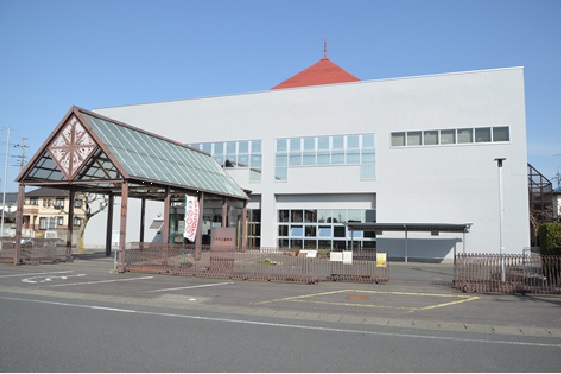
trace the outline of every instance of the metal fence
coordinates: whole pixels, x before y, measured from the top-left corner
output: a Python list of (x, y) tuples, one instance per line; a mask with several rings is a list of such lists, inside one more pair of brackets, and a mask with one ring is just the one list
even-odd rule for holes
[(331, 261), (327, 256), (309, 257), (298, 255), (289, 250), (274, 248), (248, 249), (241, 251), (203, 247), (198, 255), (193, 247), (181, 247), (181, 245), (154, 245), (150, 243), (135, 243), (125, 250), (125, 271), (133, 272), (166, 273), (202, 277), (255, 280), (298, 282), (314, 283), (319, 281), (332, 280), (364, 282), (386, 282), (389, 278), (388, 267), (376, 267), (376, 262), (372, 260), (354, 260), (350, 263)]
[[(55, 238), (31, 238), (22, 240), (20, 245), (19, 262), (22, 264), (29, 264), (52, 263), (67, 261), (71, 261), (73, 258), (68, 252), (65, 242)], [(0, 238), (0, 262), (7, 263), (13, 263), (16, 243), (14, 238)]]
[(456, 256), (454, 278), (454, 285), (457, 289), (467, 292), (527, 293), (546, 294), (561, 294), (561, 256), (546, 256), (537, 254), (523, 255), (500, 255), (478, 254), (460, 254)]

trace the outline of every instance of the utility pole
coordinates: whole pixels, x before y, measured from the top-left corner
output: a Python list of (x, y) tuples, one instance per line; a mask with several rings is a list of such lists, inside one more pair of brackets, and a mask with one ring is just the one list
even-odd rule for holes
[(8, 163), (9, 147), (10, 133), (10, 129), (8, 126), (7, 130), (6, 151), (5, 167), (4, 174), (3, 196), (3, 203), (1, 219), (0, 228), (0, 236), (4, 237), (4, 223), (5, 219), (6, 197), (6, 185), (7, 175)]
[(12, 157), (21, 159), (20, 160), (19, 163), (20, 171), (24, 169), (23, 168), (25, 164), (25, 149), (30, 147), (24, 144), (27, 142), (25, 141), (29, 139), (24, 137), (22, 139), (22, 144), (16, 144), (15, 143), (14, 148), (21, 148), (21, 155), (13, 155)]

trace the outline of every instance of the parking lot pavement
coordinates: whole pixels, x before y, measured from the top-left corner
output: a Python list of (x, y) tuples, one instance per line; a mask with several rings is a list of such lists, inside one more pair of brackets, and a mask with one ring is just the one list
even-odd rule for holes
[(114, 269), (113, 257), (83, 255), (71, 263), (36, 266), (14, 266), (7, 264), (0, 264), (0, 294), (21, 294), (52, 298), (79, 299), (85, 302), (107, 301), (156, 307), (163, 306), (203, 312), (226, 313), (296, 319), (308, 319), (332, 322), (363, 323), (393, 326), (404, 326), (440, 330), (455, 330), (524, 335), (561, 337), (561, 296), (539, 296), (463, 293), (452, 288), (453, 264), (401, 263), (389, 264), (390, 280), (386, 283), (320, 282), (312, 285), (308, 284), (248, 281), (202, 278), (157, 274), (127, 273), (119, 274)]

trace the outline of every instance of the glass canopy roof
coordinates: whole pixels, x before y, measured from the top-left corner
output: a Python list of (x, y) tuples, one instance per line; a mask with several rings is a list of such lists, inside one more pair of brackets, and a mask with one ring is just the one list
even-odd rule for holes
[(21, 183), (35, 185), (44, 185), (55, 184), (61, 187), (65, 184), (70, 184), (92, 191), (101, 191), (117, 188), (125, 179), (136, 193), (160, 193), (168, 187), (180, 191), (201, 191), (223, 196), (248, 199), (246, 192), (207, 154), (179, 143), (74, 106), (16, 180)]

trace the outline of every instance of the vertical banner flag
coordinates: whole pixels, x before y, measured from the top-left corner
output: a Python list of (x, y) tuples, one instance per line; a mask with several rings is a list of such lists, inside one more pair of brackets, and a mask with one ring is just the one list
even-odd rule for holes
[(197, 197), (185, 195), (185, 215), (184, 219), (185, 225), (184, 237), (188, 239), (189, 241), (194, 242), (196, 237), (197, 228), (199, 212), (199, 206)]

